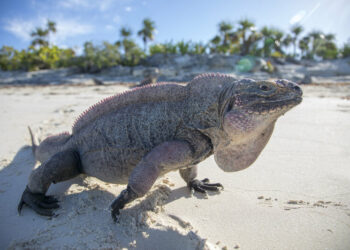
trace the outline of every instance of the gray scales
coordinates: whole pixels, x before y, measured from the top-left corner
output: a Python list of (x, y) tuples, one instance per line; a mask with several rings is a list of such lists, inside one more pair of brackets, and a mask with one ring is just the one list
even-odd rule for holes
[(41, 165), (32, 171), (18, 207), (19, 213), (25, 204), (41, 215), (50, 216), (54, 215), (53, 209), (58, 208), (58, 201), (53, 197), (45, 195), (51, 183), (61, 182), (83, 174), (108, 182), (128, 185), (112, 203), (111, 212), (113, 219), (117, 220), (121, 210), (128, 203), (148, 192), (158, 177), (170, 171), (177, 170), (190, 188), (198, 192), (217, 191), (223, 186), (219, 183), (211, 184), (208, 179), (197, 180), (197, 164), (213, 154), (217, 165), (223, 170), (229, 172), (245, 169), (255, 161), (267, 143), (273, 131), (277, 119), (302, 101), (302, 89), (296, 84), (287, 80), (265, 81), (256, 81), (249, 79), (237, 80), (231, 76), (217, 73), (201, 74), (184, 86), (176, 83), (160, 83), (135, 89), (105, 99), (91, 107), (76, 120), (71, 134), (67, 132), (46, 138), (39, 146), (35, 145), (33, 136), (31, 132), (33, 148), (36, 160), (40, 161)]

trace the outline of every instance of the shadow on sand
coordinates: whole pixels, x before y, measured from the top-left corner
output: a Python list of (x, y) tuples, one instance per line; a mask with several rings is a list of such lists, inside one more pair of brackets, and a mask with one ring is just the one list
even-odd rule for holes
[[(57, 211), (59, 216), (49, 220), (36, 214), (28, 208), (23, 209), (22, 216), (16, 218), (16, 220), (26, 219), (26, 221), (37, 220), (34, 224), (21, 229), (27, 233), (15, 232), (7, 232), (13, 239), (10, 248), (22, 247), (37, 248), (68, 246), (69, 247), (113, 247), (137, 247), (151, 249), (178, 249), (179, 243), (182, 249), (202, 249), (205, 244), (205, 240), (195, 233), (177, 217), (159, 213), (161, 206), (174, 201), (182, 197), (190, 198), (191, 194), (186, 186), (171, 191), (166, 185), (161, 185), (153, 190), (144, 198), (135, 202), (121, 212), (120, 223), (113, 223), (108, 206), (116, 196), (97, 185), (90, 189), (86, 184), (83, 177), (78, 177), (71, 180), (52, 185), (47, 193), (60, 196), (60, 207)], [(0, 171), (1, 180), (7, 179), (13, 185), (7, 186), (2, 186), (6, 182), (1, 182), (0, 188), (5, 191), (2, 197), (3, 202), (9, 194), (13, 197), (7, 209), (16, 210), (17, 204), (26, 185), (31, 171), (36, 163), (30, 146), (22, 146), (10, 163)], [(73, 183), (88, 188), (79, 193), (63, 195)], [(46, 230), (37, 232), (38, 220)], [(148, 211), (153, 211), (152, 218), (147, 218), (149, 215)], [(67, 236), (67, 231), (74, 233)], [(199, 194), (197, 198), (203, 198)], [(23, 218), (25, 216), (31, 218)]]

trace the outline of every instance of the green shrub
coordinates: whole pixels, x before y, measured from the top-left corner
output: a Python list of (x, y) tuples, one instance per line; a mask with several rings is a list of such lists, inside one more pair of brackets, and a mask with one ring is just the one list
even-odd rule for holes
[(83, 71), (88, 72), (95, 73), (93, 72), (98, 72), (102, 69), (110, 67), (115, 66), (121, 63), (121, 57), (119, 49), (119, 45), (115, 44), (115, 45), (105, 42), (100, 46), (94, 46), (92, 42), (86, 42), (84, 45), (84, 52), (82, 56), (77, 60), (79, 66)]
[(164, 43), (165, 53), (168, 54), (176, 54), (177, 52), (177, 46), (175, 44), (174, 45), (172, 41)]
[(344, 44), (343, 48), (341, 50), (341, 54), (343, 58), (345, 58), (350, 57), (350, 44)]
[(177, 50), (181, 55), (189, 54), (191, 49), (191, 42), (190, 42), (181, 41), (176, 44)]
[(175, 44), (172, 41), (168, 42), (162, 43), (150, 45), (149, 48), (150, 55), (152, 55), (160, 53), (165, 54), (174, 54), (178, 53), (178, 44)]
[(124, 54), (122, 57), (122, 59), (121, 64), (125, 66), (135, 66), (139, 64), (141, 60), (141, 59), (145, 58), (146, 54), (145, 53), (133, 40), (129, 39), (124, 39), (121, 43), (123, 46), (124, 50)]
[(53, 69), (61, 67), (66, 67), (71, 66), (74, 55), (74, 51), (71, 49), (63, 49), (56, 47), (58, 46), (36, 48), (31, 46), (26, 50), (17, 51), (11, 47), (3, 46), (0, 51), (0, 66), (2, 70), (27, 70), (31, 71), (43, 69)]
[(338, 55), (338, 50), (336, 45), (334, 42), (322, 41), (322, 43), (317, 47), (316, 51), (316, 55), (319, 56), (323, 59), (336, 59)]
[(18, 55), (18, 51), (9, 46), (3, 46), (0, 50), (0, 69), (3, 70), (17, 70), (19, 67), (19, 63), (20, 63), (17, 53)]
[(193, 47), (191, 52), (194, 54), (202, 54), (206, 53), (207, 46), (202, 44), (203, 43), (194, 43)]
[(164, 54), (165, 52), (165, 46), (162, 44), (152, 44), (154, 45), (150, 45), (149, 48), (149, 52), (151, 56), (155, 54), (159, 54), (160, 53)]

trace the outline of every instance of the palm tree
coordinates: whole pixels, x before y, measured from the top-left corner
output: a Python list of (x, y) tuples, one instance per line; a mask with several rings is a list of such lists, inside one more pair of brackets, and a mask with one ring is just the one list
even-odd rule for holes
[[(243, 19), (238, 22), (240, 26), (239, 25), (238, 31), (242, 39), (241, 52), (242, 56), (243, 55), (249, 54), (249, 50), (251, 45), (251, 41), (252, 43), (257, 37), (255, 34), (252, 38), (251, 36), (247, 37), (246, 34), (248, 30), (254, 32), (255, 28), (255, 26), (253, 22), (248, 19)], [(254, 40), (253, 38), (254, 36)]]
[(319, 46), (321, 46), (322, 42), (322, 41), (324, 37), (323, 33), (320, 31), (313, 31), (308, 34), (309, 38), (310, 36), (311, 42), (311, 46), (312, 44), (311, 51), (311, 56), (313, 59)]
[(56, 27), (56, 23), (52, 21), (48, 20), (47, 21), (47, 26), (48, 34), (48, 38), (49, 38), (50, 33), (56, 33), (57, 31)]
[(328, 42), (333, 42), (335, 39), (335, 35), (333, 34), (328, 34), (324, 36), (324, 39)]
[(132, 31), (131, 29), (126, 27), (122, 27), (120, 31), (120, 35), (125, 39), (127, 39), (132, 35)]
[(40, 47), (45, 47), (49, 45), (49, 43), (48, 38), (50, 33), (56, 33), (56, 23), (52, 21), (48, 20), (47, 21), (47, 28), (45, 29), (38, 27), (36, 27), (34, 31), (32, 31), (30, 35), (35, 39), (31, 42), (32, 46), (34, 46), (38, 45)]
[(133, 39), (130, 38), (132, 34), (132, 30), (131, 29), (126, 27), (122, 27), (120, 30), (120, 36), (123, 38), (122, 41), (118, 41), (114, 44), (119, 47), (122, 46), (124, 50), (123, 60), (122, 61), (122, 65), (129, 66), (133, 66), (137, 64), (142, 57), (144, 57), (144, 54), (141, 48), (135, 43)]
[(262, 37), (263, 37), (261, 33), (255, 30), (253, 30), (251, 34), (249, 36), (246, 42), (245, 48), (246, 47), (245, 53), (248, 54), (250, 54), (253, 46), (254, 49), (254, 45), (256, 48), (256, 45), (255, 45), (258, 41), (262, 39)]
[(298, 38), (298, 37), (303, 30), (303, 27), (300, 25), (296, 25), (292, 27), (291, 30), (293, 34), (294, 35), (292, 39), (294, 40), (292, 40), (293, 48), (293, 55), (294, 59), (296, 56), (296, 46)]
[(264, 57), (269, 57), (272, 51), (272, 49), (274, 42), (273, 37), (272, 39), (273, 34), (273, 30), (269, 28), (266, 26), (265, 26), (261, 29), (261, 33), (263, 37), (263, 49), (262, 47)]
[(287, 47), (289, 47), (292, 42), (293, 44), (293, 37), (289, 34), (288, 34), (283, 38), (282, 43), (283, 47), (289, 48)]
[(273, 29), (272, 30), (272, 37), (274, 41), (273, 46), (274, 50), (282, 54), (283, 55), (284, 53), (282, 49), (282, 39), (284, 35), (284, 32), (281, 30), (275, 28)]
[(233, 25), (229, 22), (221, 21), (223, 22), (220, 22), (218, 26), (219, 26), (219, 32), (221, 35), (222, 40), (223, 42), (223, 46), (228, 46), (229, 39), (229, 35), (233, 28)]
[(49, 44), (47, 40), (48, 30), (43, 29), (39, 27), (36, 27), (34, 31), (32, 31), (30, 35), (35, 39), (31, 42), (32, 46), (34, 46), (38, 45), (40, 47), (45, 47)]
[(304, 36), (303, 38), (299, 40), (299, 49), (301, 50), (301, 54), (302, 58), (304, 58), (308, 57), (309, 51), (309, 47), (310, 37), (308, 36)]
[(153, 41), (154, 39), (155, 25), (153, 21), (151, 19), (147, 18), (143, 20), (143, 28), (139, 31), (138, 32), (138, 37), (139, 35), (142, 39), (144, 43), (144, 50), (146, 53), (147, 47), (147, 42), (149, 41)]
[(217, 35), (215, 37), (210, 40), (210, 43), (214, 46), (211, 46), (210, 51), (212, 53), (216, 53), (218, 52), (218, 48), (221, 42), (221, 37)]
[(56, 23), (52, 21), (48, 20), (47, 21), (47, 28), (49, 32), (56, 33), (57, 29), (56, 28)]
[(123, 38), (121, 42), (117, 42), (116, 45), (120, 46), (121, 44), (123, 47), (125, 56), (127, 56), (128, 55), (130, 50), (132, 46), (131, 40), (128, 38), (132, 35), (132, 31), (131, 29), (126, 27), (122, 27), (120, 30), (120, 36)]

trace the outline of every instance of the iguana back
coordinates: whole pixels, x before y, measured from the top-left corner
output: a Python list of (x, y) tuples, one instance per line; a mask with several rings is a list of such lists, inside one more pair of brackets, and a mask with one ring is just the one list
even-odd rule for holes
[(137, 88), (132, 90), (106, 98), (97, 103), (89, 108), (81, 114), (75, 122), (72, 128), (72, 133), (74, 134), (79, 132), (84, 127), (100, 117), (123, 108), (130, 105), (134, 104), (138, 104), (154, 102), (169, 101), (177, 101), (181, 100), (185, 98), (187, 94), (186, 93), (185, 87), (177, 84), (163, 83), (159, 83)]

